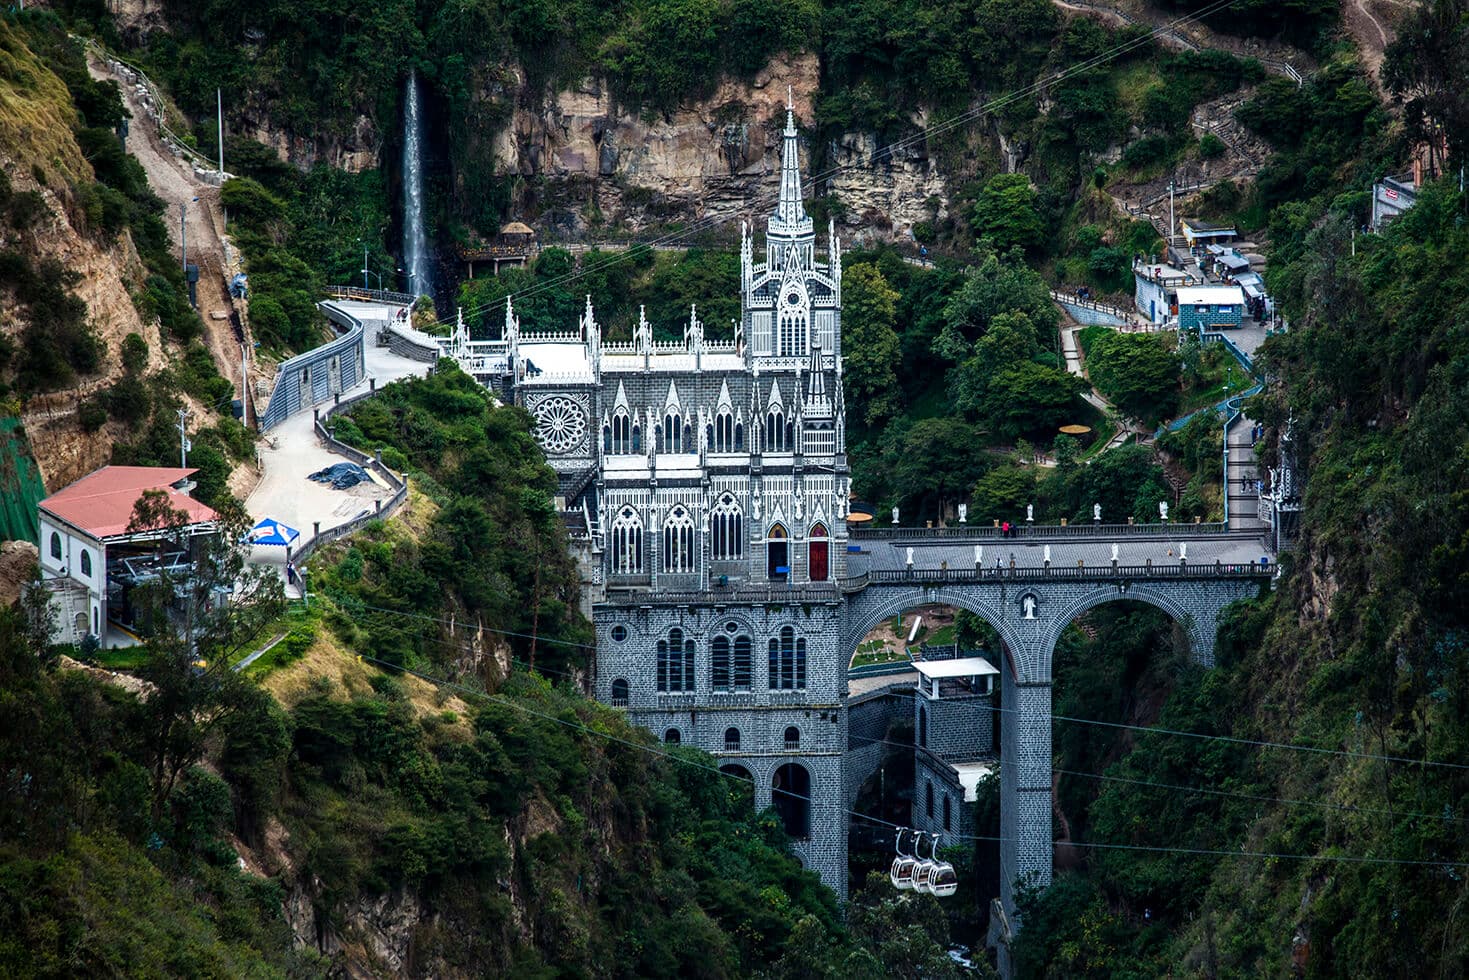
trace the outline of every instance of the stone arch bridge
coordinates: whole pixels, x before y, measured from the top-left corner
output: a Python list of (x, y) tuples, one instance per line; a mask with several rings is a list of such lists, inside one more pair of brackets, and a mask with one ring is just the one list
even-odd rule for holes
[[(861, 638), (878, 623), (919, 605), (946, 604), (969, 610), (993, 625), (1002, 643), (1001, 696), (1007, 713), (1001, 730), (1002, 910), (1013, 914), (1016, 881), (1045, 886), (1051, 879), (1051, 655), (1062, 632), (1079, 614), (1109, 601), (1136, 600), (1161, 608), (1187, 632), (1195, 661), (1211, 666), (1218, 619), (1225, 606), (1267, 588), (1276, 566), (1260, 536), (1215, 525), (1154, 525), (1023, 527), (1009, 537), (992, 528), (888, 529), (853, 533), (847, 546), (845, 577), (833, 583), (752, 587), (735, 584), (684, 591), (610, 591), (593, 608), (598, 637), (595, 686), (598, 699), (626, 708), (631, 719), (666, 738), (706, 749), (719, 758), (721, 766), (753, 779), (757, 808), (791, 802), (781, 773), (800, 769), (807, 811), (789, 823), (802, 860), (839, 894), (846, 892), (848, 790), (864, 765), (848, 755), (848, 665)], [(729, 650), (724, 637), (747, 638), (755, 653), (741, 688), (712, 665), (714, 649)], [(673, 692), (654, 677), (654, 662), (662, 664), (674, 633), (692, 665), (691, 678)], [(801, 684), (776, 683), (773, 664), (788, 653), (789, 635), (798, 636), (804, 676)]]

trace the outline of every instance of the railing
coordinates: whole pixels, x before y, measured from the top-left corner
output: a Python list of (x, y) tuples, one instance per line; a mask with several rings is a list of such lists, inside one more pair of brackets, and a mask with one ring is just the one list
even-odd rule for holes
[(936, 540), (989, 541), (1027, 539), (1096, 538), (1119, 540), (1138, 538), (1217, 536), (1229, 534), (1226, 523), (1188, 523), (1099, 524), (1095, 523), (1079, 523), (1063, 525), (1013, 525), (1008, 539), (1001, 528), (981, 525), (965, 525), (921, 528), (896, 526), (892, 527), (848, 528), (850, 541), (885, 541), (892, 542)]
[(92, 38), (79, 38), (87, 49), (103, 60), (110, 62), (136, 75), (138, 82), (145, 90), (155, 124), (160, 138), (175, 155), (187, 158), (191, 164), (212, 182), (220, 184), (234, 176), (221, 170), (217, 160), (210, 160), (189, 144), (169, 126), (166, 120), (168, 104), (157, 87), (139, 65), (109, 51)]
[[(706, 591), (645, 591), (627, 592), (609, 591), (605, 601), (610, 605), (629, 606), (672, 603), (677, 604), (717, 605), (723, 602), (739, 604), (750, 603), (774, 605), (833, 603), (840, 599), (840, 591), (837, 585), (800, 585), (787, 588), (773, 587), (761, 588), (711, 587)], [(611, 576), (608, 589), (615, 589), (621, 576)]]
[[(282, 422), (294, 412), (310, 405), (300, 403), (298, 387), (298, 404), (293, 408), (290, 404), (289, 392), (293, 373), (303, 366), (355, 348), (360, 356), (351, 360), (354, 372), (359, 364), (365, 365), (365, 353), (363, 349), (364, 326), (360, 320), (345, 311), (327, 304), (322, 304), (323, 312), (335, 322), (347, 326), (347, 332), (334, 340), (288, 359), (280, 364), (265, 412), (258, 416), (258, 428), (263, 432)], [(353, 384), (362, 381), (359, 376)]]
[(1072, 294), (1067, 294), (1055, 289), (1050, 289), (1050, 296), (1055, 302), (1065, 305), (1077, 306), (1106, 314), (1125, 321), (1129, 319), (1130, 314), (1120, 307), (1094, 300), (1079, 297)]
[(412, 294), (376, 289), (370, 289), (348, 285), (331, 285), (326, 288), (326, 292), (333, 298), (366, 302), (375, 302), (393, 305), (412, 306), (416, 299)]
[(927, 569), (876, 570), (844, 580), (844, 586), (851, 591), (858, 591), (871, 585), (896, 584), (958, 584), (984, 582), (1122, 579), (1234, 579), (1269, 578), (1275, 574), (1275, 563), (1195, 563), (1182, 560), (1175, 564), (1060, 566), (1019, 568)]
[(302, 563), (320, 546), (348, 535), (376, 520), (386, 519), (403, 505), (408, 495), (408, 478), (395, 473), (374, 456), (369, 455), (335, 438), (324, 424), (324, 420), (377, 393), (375, 388), (344, 400), (340, 399), (328, 408), (324, 416), (319, 413), (314, 422), (315, 433), (330, 450), (378, 473), (393, 489), (392, 495), (385, 500), (376, 501), (374, 510), (360, 513), (347, 521), (328, 530), (314, 533), (295, 552), (295, 560)]

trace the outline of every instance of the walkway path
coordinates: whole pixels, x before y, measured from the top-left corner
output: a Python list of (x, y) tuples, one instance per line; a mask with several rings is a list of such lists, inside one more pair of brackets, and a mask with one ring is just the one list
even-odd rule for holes
[(203, 337), (219, 372), (239, 389), (241, 349), (228, 316), (233, 307), (228, 295), (228, 277), (233, 273), (224, 242), (224, 224), (219, 187), (196, 176), (193, 165), (175, 155), (160, 138), (154, 118), (140, 100), (136, 81), (128, 76), (130, 69), (99, 57), (97, 48), (88, 48), (88, 72), (94, 79), (116, 81), (132, 117), (125, 148), (142, 164), (151, 190), (168, 205), (162, 220), (169, 231), (176, 258), (180, 255), (180, 206), (184, 207), (189, 261), (199, 266), (197, 290), (198, 309), (204, 325)]
[[(323, 532), (374, 508), (374, 500), (390, 497), (389, 489), (376, 483), (363, 484), (349, 490), (335, 490), (307, 479), (309, 474), (343, 460), (320, 444), (315, 432), (313, 411), (303, 409), (270, 430), (259, 445), (258, 458), (262, 477), (244, 504), (254, 522), (269, 516), (302, 532), (302, 542), (313, 533), (313, 524), (319, 522)], [(379, 387), (410, 376), (425, 376), (430, 365), (398, 356), (372, 342), (378, 324), (386, 323), (401, 307), (384, 304), (342, 301), (337, 304), (364, 322), (368, 338), (364, 348), (366, 373)], [(277, 566), (284, 581), (286, 549), (278, 546), (252, 547), (251, 563)], [(368, 388), (366, 382), (343, 393), (343, 400)], [(294, 586), (287, 589), (288, 595), (299, 595)]]

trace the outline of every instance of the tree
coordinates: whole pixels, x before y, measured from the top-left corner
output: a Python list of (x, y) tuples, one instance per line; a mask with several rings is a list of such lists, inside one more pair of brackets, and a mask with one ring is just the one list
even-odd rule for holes
[(1461, 159), (1469, 152), (1469, 92), (1463, 82), (1469, 75), (1469, 3), (1464, 0), (1435, 0), (1410, 7), (1399, 24), (1394, 42), (1387, 48), (1383, 69), (1383, 78), (1395, 101), (1401, 106), (1409, 137), (1427, 147), (1430, 167), (1439, 172), (1445, 163), (1441, 139), (1453, 155)]
[(1127, 415), (1153, 425), (1173, 412), (1178, 405), (1181, 362), (1163, 334), (1123, 334), (1114, 331), (1102, 334), (1092, 340), (1087, 357), (1088, 375), (1098, 388)]
[(979, 431), (959, 418), (924, 418), (909, 428), (898, 443), (889, 447), (892, 458), (889, 469), (895, 495), (902, 509), (915, 515), (943, 518), (979, 476), (986, 464)]
[(980, 416), (994, 432), (1013, 439), (1025, 434), (1049, 434), (1074, 414), (1076, 397), (1086, 386), (1081, 379), (1060, 369), (1032, 361), (1021, 361), (998, 370), (987, 381), (982, 398), (977, 407)]
[[(146, 701), (139, 702), (137, 716), (150, 783), (152, 812), (156, 822), (162, 815), (181, 776), (202, 759), (210, 735), (247, 705), (261, 705), (243, 692), (249, 683), (230, 666), (281, 612), (280, 579), (264, 570), (245, 567), (245, 521), (239, 518), (224, 523), (213, 536), (190, 536), (189, 515), (173, 507), (162, 491), (145, 491), (137, 501), (127, 531), (152, 540), (160, 574), (154, 581), (137, 585), (131, 594), (147, 649), (147, 660), (139, 673), (154, 688)], [(183, 553), (193, 559), (182, 571), (170, 566), (169, 557)]]
[(843, 328), (844, 390), (852, 408), (851, 413), (868, 426), (878, 427), (895, 414), (902, 405), (896, 367), (899, 360), (899, 339), (895, 327), (896, 304), (899, 296), (875, 265), (859, 262), (843, 272)]
[(1027, 313), (1017, 311), (996, 315), (987, 330), (973, 346), (972, 353), (950, 376), (950, 394), (953, 405), (962, 411), (979, 413), (986, 400), (989, 382), (996, 373), (1010, 366), (1031, 360), (1038, 351), (1034, 327)]
[(971, 514), (975, 522), (982, 525), (996, 520), (1018, 522), (1024, 514), (1026, 505), (1035, 499), (1035, 480), (1033, 471), (1017, 466), (1007, 465), (993, 469), (982, 477), (974, 486), (971, 498)]
[(934, 350), (941, 358), (960, 363), (971, 354), (973, 344), (988, 330), (993, 319), (1001, 314), (1023, 312), (1034, 328), (1036, 347), (1049, 348), (1054, 342), (1053, 335), (1060, 318), (1045, 281), (1016, 254), (1002, 256), (991, 249), (980, 245), (978, 262), (966, 274), (963, 283), (950, 297), (944, 308), (944, 327), (934, 343)]
[(985, 185), (971, 211), (971, 222), (977, 235), (989, 239), (998, 249), (1007, 250), (1014, 247), (1034, 251), (1043, 241), (1043, 227), (1038, 207), (1038, 196), (1025, 173), (996, 174)]

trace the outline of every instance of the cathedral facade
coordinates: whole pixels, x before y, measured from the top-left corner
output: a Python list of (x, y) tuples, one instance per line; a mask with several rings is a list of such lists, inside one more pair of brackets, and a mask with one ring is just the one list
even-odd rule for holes
[(575, 331), (525, 336), (507, 305), (503, 353), (495, 362), (516, 402), (534, 414), (538, 438), (558, 476), (565, 510), (579, 513), (588, 535), (597, 637), (595, 694), (668, 742), (695, 745), (715, 755), (725, 773), (752, 781), (756, 807), (775, 806), (804, 861), (844, 895), (846, 834), (842, 757), (846, 746), (845, 679), (840, 582), (845, 577), (849, 486), (841, 379), (841, 272), (839, 243), (829, 226), (825, 255), (819, 254), (813, 222), (803, 207), (796, 128), (789, 110), (783, 140), (779, 203), (768, 218), (761, 250), (749, 226), (741, 234), (741, 317), (731, 341), (707, 339), (696, 308), (690, 310), (681, 341), (659, 342), (642, 316), (631, 343), (604, 343), (590, 296)]

